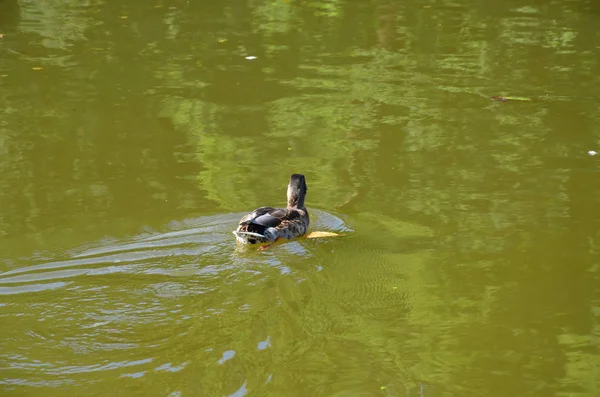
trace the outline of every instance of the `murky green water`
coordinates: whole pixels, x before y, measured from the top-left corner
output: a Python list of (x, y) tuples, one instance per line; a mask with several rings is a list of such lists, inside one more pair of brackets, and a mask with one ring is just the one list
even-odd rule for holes
[[(593, 1), (266, 1), (164, 1), (88, 2), (4, 0), (0, 5), (0, 390), (6, 396), (429, 396), (600, 396), (600, 209), (600, 89), (600, 7)], [(284, 205), (287, 179), (293, 171), (306, 174), (313, 230), (336, 231), (341, 237), (298, 240), (261, 252), (236, 248), (232, 231), (243, 213), (261, 205)], [(492, 96), (524, 96), (532, 101), (491, 101)]]

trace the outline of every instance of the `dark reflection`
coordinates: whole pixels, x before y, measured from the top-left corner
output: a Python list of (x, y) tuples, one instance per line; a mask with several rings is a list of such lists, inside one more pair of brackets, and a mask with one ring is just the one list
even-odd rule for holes
[(3, 0), (0, 4), (0, 34), (12, 33), (18, 25), (20, 18), (20, 9), (18, 0)]

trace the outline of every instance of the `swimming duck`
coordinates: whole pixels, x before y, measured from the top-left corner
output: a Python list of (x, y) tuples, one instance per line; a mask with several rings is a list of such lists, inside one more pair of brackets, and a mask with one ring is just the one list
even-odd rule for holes
[(241, 218), (238, 228), (234, 232), (237, 241), (243, 244), (256, 244), (273, 243), (281, 238), (290, 239), (302, 236), (306, 233), (309, 225), (309, 215), (305, 205), (305, 198), (307, 191), (307, 187), (304, 175), (300, 174), (292, 174), (287, 189), (287, 208), (260, 207)]

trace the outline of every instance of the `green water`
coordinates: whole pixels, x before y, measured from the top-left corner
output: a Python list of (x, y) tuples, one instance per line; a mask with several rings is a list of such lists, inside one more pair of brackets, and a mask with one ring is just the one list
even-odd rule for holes
[[(600, 74), (600, 8), (596, 1), (413, 1), (155, 1), (87, 2), (6, 0), (0, 3), (0, 391), (3, 396), (361, 396), (540, 396), (600, 396), (600, 184)], [(340, 237), (296, 240), (262, 252), (237, 248), (232, 232), (243, 213), (261, 205), (284, 205), (288, 176), (297, 171), (307, 176), (311, 230), (340, 232)], [(526, 97), (532, 101), (491, 101), (492, 96)]]

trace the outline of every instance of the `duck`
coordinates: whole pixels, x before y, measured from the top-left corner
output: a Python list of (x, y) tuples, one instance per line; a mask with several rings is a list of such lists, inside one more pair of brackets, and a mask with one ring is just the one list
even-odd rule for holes
[(308, 229), (310, 221), (308, 211), (305, 206), (305, 198), (308, 191), (305, 176), (301, 174), (292, 174), (289, 180), (287, 191), (287, 206), (284, 208), (277, 208), (265, 206), (258, 208), (242, 217), (237, 228), (233, 233), (236, 237), (237, 242), (244, 244), (269, 244), (264, 249), (281, 239), (286, 239), (290, 240), (305, 235)]

